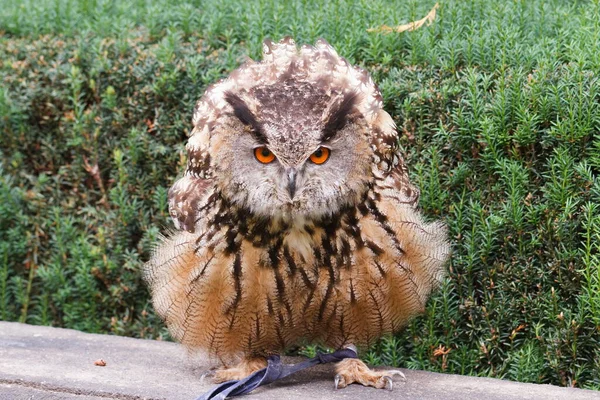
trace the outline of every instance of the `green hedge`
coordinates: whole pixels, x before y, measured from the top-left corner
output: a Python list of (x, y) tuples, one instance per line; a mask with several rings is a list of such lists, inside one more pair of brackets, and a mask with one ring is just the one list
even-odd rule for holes
[(194, 104), (208, 84), (226, 75), (248, 57), (259, 58), (263, 38), (291, 35), (302, 44), (323, 36), (351, 61), (369, 69), (382, 89), (388, 110), (397, 122), (412, 177), (422, 190), (421, 206), (429, 216), (447, 221), (454, 251), (447, 281), (428, 304), (427, 312), (399, 336), (384, 339), (365, 356), (368, 361), (438, 371), (600, 389), (600, 51), (600, 7), (598, 2), (478, 0), (444, 2), (433, 25), (414, 32), (384, 36), (366, 33), (367, 28), (383, 24), (394, 25), (423, 17), (434, 2), (342, 1), (326, 5), (316, 1), (261, 2), (206, 1), (193, 3), (146, 1), (0, 1), (0, 206), (0, 319), (151, 338), (167, 338), (167, 332), (152, 310), (139, 270), (156, 238), (170, 227), (165, 194), (185, 165), (184, 146)]

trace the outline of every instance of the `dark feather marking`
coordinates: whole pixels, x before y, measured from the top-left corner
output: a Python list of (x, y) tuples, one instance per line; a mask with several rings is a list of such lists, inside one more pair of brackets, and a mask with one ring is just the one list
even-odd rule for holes
[(322, 254), (319, 248), (317, 247), (316, 246), (313, 250), (315, 261), (316, 264), (319, 265), (322, 263)]
[(359, 221), (356, 215), (356, 209), (352, 209), (352, 211), (345, 215), (347, 221), (345, 225), (344, 230), (348, 236), (354, 239), (356, 244), (359, 249), (363, 247), (362, 240), (358, 240), (361, 238), (361, 232), (358, 226)]
[(255, 332), (256, 340), (259, 341), (260, 335), (260, 321), (259, 314), (260, 313), (256, 312), (255, 327)]
[(205, 232), (199, 235), (198, 236), (195, 241), (195, 245), (197, 245), (194, 250), (195, 253), (199, 253), (198, 252), (202, 247), (199, 243), (203, 240), (207, 233), (207, 231), (205, 231)]
[(293, 314), (290, 303), (286, 297), (285, 290), (285, 284), (280, 272), (277, 268), (273, 270), (274, 272), (279, 303), (284, 305), (290, 319), (292, 319)]
[(333, 289), (333, 287), (331, 283), (329, 283), (319, 309), (318, 318), (317, 316), (318, 321), (322, 321), (325, 310)]
[(232, 107), (235, 115), (243, 124), (251, 128), (251, 133), (260, 144), (268, 144), (268, 141), (265, 135), (263, 134), (261, 125), (243, 100), (238, 96), (230, 92), (225, 92), (224, 98)]
[(183, 257), (182, 253), (177, 255), (168, 259), (161, 263), (155, 264), (152, 265), (153, 271), (155, 271), (160, 268), (162, 267), (171, 268), (174, 263), (180, 262)]
[(365, 241), (366, 246), (371, 250), (376, 257), (377, 257), (384, 253), (384, 250), (378, 245), (374, 242), (368, 239)]
[(268, 253), (270, 261), (270, 267), (274, 269), (278, 269), (280, 260), (279, 254), (282, 244), (283, 240), (284, 239), (280, 238), (268, 249)]
[(349, 279), (350, 287), (350, 300), (351, 304), (355, 305), (357, 301), (353, 284), (352, 279)]
[(377, 313), (379, 326), (380, 326), (380, 334), (376, 336), (380, 336), (382, 331), (383, 331), (384, 325), (384, 318), (380, 308), (380, 306), (376, 298), (371, 289), (369, 289), (368, 292), (371, 298), (374, 303), (375, 307), (374, 307)]
[(335, 240), (335, 233), (330, 235), (326, 233), (321, 242), (325, 254), (323, 258), (323, 264), (328, 270), (330, 277), (334, 282), (338, 280), (335, 277), (335, 272), (332, 264), (331, 259), (337, 253), (332, 246), (333, 240)]
[(384, 278), (386, 277), (386, 272), (383, 268), (381, 264), (376, 260), (374, 260), (374, 262), (378, 269), (383, 279)]
[[(219, 230), (219, 226), (218, 225), (214, 225), (210, 230), (206, 232), (206, 241), (209, 242), (210, 242)], [(195, 250), (198, 251), (201, 247), (202, 246), (197, 246), (199, 247)]]
[(226, 255), (230, 255), (237, 251), (239, 248), (239, 242), (236, 243), (236, 240), (238, 233), (236, 229), (233, 228), (228, 230), (227, 231), (225, 235), (227, 245), (224, 251), (225, 256)]
[(280, 273), (278, 269), (274, 269), (273, 274), (274, 272), (274, 274), (279, 301), (281, 302), (283, 297), (285, 296), (285, 284)]
[(207, 260), (202, 269), (197, 276), (194, 277), (190, 282), (190, 286), (191, 286), (197, 282), (204, 274), (208, 266), (214, 258), (215, 256), (215, 254), (213, 253), (208, 260)]
[(341, 102), (333, 107), (328, 117), (322, 132), (321, 141), (325, 142), (330, 140), (346, 125), (349, 120), (350, 115), (354, 108), (354, 107), (358, 100), (359, 92), (353, 91), (345, 94)]
[(252, 347), (253, 342), (252, 339), (252, 334), (249, 334), (247, 337), (247, 349), (251, 349)]
[(267, 296), (266, 301), (267, 299), (267, 308), (269, 315), (273, 315), (274, 314), (274, 310), (272, 301), (270, 297), (271, 296)]
[(336, 322), (336, 318), (338, 314), (338, 304), (337, 299), (336, 299), (332, 306), (332, 311), (328, 319), (327, 320), (325, 326), (328, 327), (324, 329), (328, 332), (328, 335), (326, 336), (327, 340), (326, 339), (327, 343), (333, 334), (337, 335), (340, 333), (333, 330), (329, 328), (335, 320)]
[(303, 312), (306, 313), (307, 310), (311, 303), (314, 296), (315, 290), (317, 285), (315, 284), (313, 284), (311, 288), (310, 286), (310, 291), (305, 301), (303, 308)]
[(414, 222), (410, 221), (400, 221), (396, 223), (405, 225), (409, 225), (413, 228), (420, 231), (420, 232), (429, 236), (433, 236), (435, 234), (425, 229), (420, 225)]
[(414, 275), (412, 271), (408, 268), (398, 261), (396, 264), (397, 265), (404, 271), (406, 272), (406, 277), (411, 284), (412, 285), (407, 285), (411, 291), (414, 295), (414, 300), (415, 298), (418, 302), (419, 296), (419, 295), (416, 289), (417, 285), (414, 280)]
[(351, 253), (351, 247), (349, 242), (346, 238), (342, 238), (341, 243), (341, 247), (340, 252), (343, 258), (349, 258)]
[(219, 333), (218, 325), (219, 325), (215, 318), (212, 318), (212, 321), (209, 321), (207, 332), (208, 331), (213, 333), (209, 334), (210, 339), (209, 348), (214, 350), (215, 348), (215, 344), (217, 340), (222, 339), (223, 335)]
[(233, 313), (230, 324), (230, 330), (233, 326), (235, 316), (235, 312), (240, 302), (242, 295), (242, 291), (241, 280), (242, 276), (241, 259), (240, 252), (235, 254), (232, 272), (232, 275), (234, 279), (234, 286), (236, 293), (235, 297), (232, 304), (227, 308), (226, 314)]
[(396, 264), (398, 266), (407, 274), (407, 276), (413, 284), (415, 286), (416, 286), (415, 282), (413, 280), (413, 274), (412, 270), (411, 270), (405, 266), (399, 261), (397, 261)]
[[(190, 331), (189, 330), (189, 324), (190, 318), (189, 318), (191, 315), (189, 311), (193, 304), (195, 304), (195, 300), (193, 297), (186, 307), (184, 314), (187, 317), (182, 326), (184, 328), (184, 332), (182, 338), (181, 337), (182, 342), (183, 342)], [(188, 293), (188, 297), (189, 295), (191, 293)]]
[(343, 312), (340, 314), (339, 323), (339, 332), (342, 337), (341, 339), (342, 339), (340, 344), (342, 345), (345, 344), (348, 339), (348, 337), (347, 333), (345, 329), (345, 318), (344, 320), (345, 315)]
[(285, 259), (288, 266), (289, 274), (291, 277), (295, 276), (297, 268), (297, 267), (292, 256), (291, 255), (287, 246), (284, 246), (283, 255)]
[(339, 269), (344, 267), (345, 265), (344, 261), (345, 261), (344, 255), (340, 252), (337, 252), (335, 256), (335, 268), (339, 270)]
[[(248, 231), (247, 237), (251, 239), (254, 246), (260, 246), (258, 247), (266, 246), (270, 242), (271, 238), (268, 228), (269, 220), (265, 218), (261, 218), (253, 217), (253, 224)], [(249, 212), (248, 210), (242, 210), (246, 213), (242, 220), (246, 219)]]
[(387, 222), (387, 217), (380, 212), (376, 204), (372, 201), (368, 201), (367, 204), (369, 210), (381, 227), (384, 229), (388, 236), (392, 241), (396, 249), (401, 255), (406, 253), (402, 247), (399, 242), (395, 232)]
[(281, 327), (285, 326), (284, 325), (284, 322), (283, 317), (281, 313), (278, 314), (279, 323), (275, 325), (276, 334), (281, 347), (283, 350), (286, 346), (286, 344), (284, 338), (281, 331)]
[(315, 286), (308, 276), (306, 272), (303, 268), (299, 268), (300, 274), (303, 281), (304, 285), (310, 289), (314, 289), (314, 285)]
[[(213, 209), (215, 207), (215, 203), (219, 200), (219, 196), (215, 193), (214, 193), (209, 196), (204, 206), (203, 206), (198, 209), (199, 212)], [(203, 218), (201, 216), (196, 219), (196, 223), (199, 219)]]
[(368, 214), (369, 214), (369, 210), (367, 206), (363, 203), (361, 203), (357, 205), (357, 207), (358, 211), (364, 216)]
[[(329, 257), (325, 257), (327, 266), (328, 267), (329, 277), (328, 285), (324, 296), (321, 303), (318, 316), (318, 320), (321, 321), (323, 317), (326, 307), (333, 290), (336, 279), (335, 276), (335, 271), (334, 271)], [(323, 242), (327, 241), (324, 238)]]

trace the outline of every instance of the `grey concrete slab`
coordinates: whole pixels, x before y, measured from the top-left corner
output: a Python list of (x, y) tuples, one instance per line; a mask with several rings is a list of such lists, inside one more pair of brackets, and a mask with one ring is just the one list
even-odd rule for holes
[[(208, 366), (200, 360), (188, 357), (179, 345), (172, 343), (84, 333), (72, 330), (0, 322), (0, 399), (173, 399), (192, 400), (213, 386), (200, 377)], [(600, 392), (541, 385), (517, 383), (495, 379), (468, 377), (409, 370), (403, 370), (407, 377), (407, 382), (396, 382), (394, 392), (352, 385), (348, 388), (336, 391), (333, 387), (333, 365), (324, 365), (302, 372), (242, 397), (249, 399), (321, 399), (325, 400), (374, 398), (386, 400), (391, 399), (484, 399), (488, 400), (521, 399), (550, 399), (600, 400)], [(96, 359), (105, 359), (105, 367), (93, 365)], [(285, 362), (296, 362), (300, 359), (287, 358)]]
[(54, 391), (44, 388), (39, 389), (35, 387), (27, 386), (17, 383), (0, 383), (0, 399), (21, 400), (30, 400), (34, 399), (39, 400), (54, 400), (58, 399), (65, 400), (106, 400), (106, 397), (101, 397), (93, 396), (88, 393), (79, 394), (66, 392), (60, 390)]

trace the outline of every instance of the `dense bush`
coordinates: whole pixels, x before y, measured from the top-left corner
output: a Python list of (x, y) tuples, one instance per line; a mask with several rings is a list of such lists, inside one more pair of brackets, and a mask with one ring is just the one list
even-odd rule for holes
[(150, 307), (139, 269), (160, 232), (169, 227), (165, 193), (185, 164), (184, 146), (194, 103), (208, 84), (227, 74), (249, 56), (258, 58), (262, 38), (290, 35), (305, 43), (324, 36), (348, 59), (369, 69), (383, 91), (387, 109), (397, 122), (413, 179), (422, 189), (421, 206), (428, 215), (447, 221), (454, 249), (448, 280), (428, 304), (427, 312), (397, 337), (384, 339), (366, 355), (367, 361), (439, 371), (600, 389), (600, 113), (600, 7), (598, 2), (473, 0), (443, 3), (434, 25), (414, 32), (384, 36), (365, 32), (368, 27), (384, 24), (393, 25), (424, 16), (432, 5), (418, 0), (391, 5), (386, 1), (338, 2), (325, 5), (315, 1), (239, 3), (231, 1), (166, 2), (72, 1), (1, 1), (0, 14), (0, 129), (0, 319), (144, 337), (166, 337), (166, 331)]

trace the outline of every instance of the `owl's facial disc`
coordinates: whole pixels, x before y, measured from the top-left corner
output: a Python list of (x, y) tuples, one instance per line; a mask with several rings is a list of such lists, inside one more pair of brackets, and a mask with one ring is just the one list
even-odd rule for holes
[(371, 178), (370, 167), (373, 153), (364, 134), (365, 120), (352, 109), (357, 96), (349, 94), (326, 95), (313, 87), (306, 87), (295, 81), (294, 87), (270, 87), (255, 91), (250, 99), (229, 93), (224, 97), (232, 107), (233, 113), (222, 126), (229, 132), (240, 132), (235, 135), (214, 134), (212, 146), (220, 153), (214, 157), (219, 179), (218, 185), (222, 195), (234, 204), (258, 216), (291, 222), (301, 220), (316, 220), (329, 217), (344, 208), (360, 202)]

